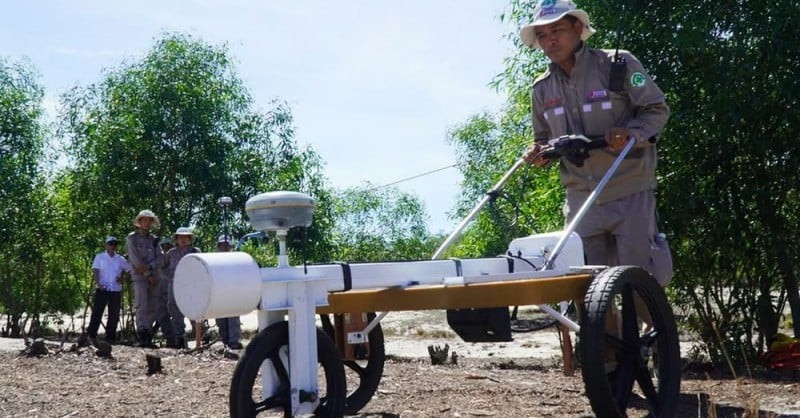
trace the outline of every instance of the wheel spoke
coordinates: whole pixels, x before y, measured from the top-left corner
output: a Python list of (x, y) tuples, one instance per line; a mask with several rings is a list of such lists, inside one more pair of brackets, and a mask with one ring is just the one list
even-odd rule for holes
[(635, 380), (640, 368), (639, 344), (640, 340), (633, 288), (629, 284), (621, 288), (621, 310), (622, 334), (619, 346), (615, 348), (617, 363), (617, 369), (609, 380), (620, 410), (626, 410)]
[(280, 355), (281, 350), (276, 350), (275, 352), (271, 353), (268, 358), (271, 362), (280, 381), (283, 382), (290, 382), (290, 375), (283, 362)]
[(649, 371), (646, 367), (640, 367), (637, 374), (636, 379), (650, 406), (650, 411), (655, 411), (659, 409), (658, 394)]
[(254, 403), (254, 411), (259, 412), (277, 408), (283, 408), (288, 406), (288, 401), (287, 397), (283, 395), (284, 390), (279, 390), (279, 393), (264, 399), (259, 402)]
[(346, 367), (353, 371), (358, 375), (359, 379), (363, 379), (365, 376), (367, 372), (366, 368), (362, 366), (355, 361), (345, 361), (344, 363)]

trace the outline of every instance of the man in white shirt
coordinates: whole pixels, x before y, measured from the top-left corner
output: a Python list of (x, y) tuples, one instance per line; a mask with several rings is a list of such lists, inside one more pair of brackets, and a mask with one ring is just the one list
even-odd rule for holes
[(108, 319), (105, 327), (107, 343), (116, 343), (116, 335), (117, 325), (119, 321), (121, 304), (122, 276), (123, 271), (131, 272), (131, 268), (127, 261), (117, 253), (118, 239), (112, 236), (107, 236), (105, 240), (105, 250), (95, 256), (92, 267), (93, 276), (96, 286), (90, 322), (87, 332), (89, 338), (96, 339), (104, 310), (108, 305)]

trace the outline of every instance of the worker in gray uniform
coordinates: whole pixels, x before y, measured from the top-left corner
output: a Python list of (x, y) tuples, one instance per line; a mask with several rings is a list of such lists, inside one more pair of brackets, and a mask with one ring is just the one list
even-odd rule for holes
[(177, 305), (175, 298), (173, 282), (176, 268), (181, 259), (188, 254), (201, 252), (200, 250), (192, 245), (194, 241), (194, 234), (192, 229), (188, 227), (179, 227), (173, 235), (173, 242), (175, 246), (165, 254), (162, 269), (162, 275), (167, 286), (168, 294), (167, 310), (171, 319), (171, 328), (175, 336), (175, 343), (169, 346), (176, 348), (184, 348), (188, 345), (186, 344), (185, 325), (185, 317)]
[(129, 234), (126, 239), (126, 249), (129, 263), (132, 267), (132, 285), (134, 293), (135, 318), (139, 347), (154, 348), (152, 324), (156, 319), (156, 312), (158, 308), (159, 270), (161, 251), (158, 245), (158, 237), (150, 233), (151, 229), (159, 227), (159, 220), (153, 212), (145, 209), (139, 212), (133, 221), (134, 231)]
[(652, 270), (653, 256), (659, 256), (659, 237), (656, 226), (655, 173), (657, 159), (656, 142), (669, 117), (669, 110), (662, 92), (635, 56), (624, 50), (601, 50), (588, 47), (584, 43), (595, 31), (590, 24), (588, 14), (569, 0), (541, 0), (534, 12), (535, 21), (521, 30), (521, 39), (525, 45), (542, 51), (550, 60), (549, 68), (534, 81), (532, 91), (532, 118), (534, 141), (524, 154), (526, 161), (537, 166), (548, 165), (542, 154), (550, 139), (572, 134), (604, 139), (608, 147), (589, 151), (590, 156), (581, 166), (562, 158), (560, 162), (560, 180), (566, 190), (565, 219), (570, 222), (630, 139), (635, 141), (633, 147), (575, 230), (582, 239), (587, 265), (636, 265)]

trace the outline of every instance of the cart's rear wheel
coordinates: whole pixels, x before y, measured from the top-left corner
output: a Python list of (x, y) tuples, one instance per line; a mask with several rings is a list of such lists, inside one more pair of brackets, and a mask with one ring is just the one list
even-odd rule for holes
[[(587, 395), (596, 415), (604, 417), (624, 417), (629, 406), (647, 408), (653, 417), (669, 417), (674, 416), (680, 393), (680, 352), (675, 321), (663, 290), (652, 276), (646, 270), (632, 266), (622, 266), (608, 269), (598, 274), (592, 282), (585, 297), (580, 330), (580, 340), (581, 368)], [(633, 399), (634, 382), (638, 385), (637, 399)]]
[[(291, 387), (289, 373), (289, 328), (287, 322), (279, 322), (262, 330), (247, 346), (235, 369), (229, 393), (229, 405), (231, 417), (253, 417), (263, 412), (267, 416), (282, 415), (286, 417), (292, 416), (290, 391)], [(344, 413), (346, 386), (343, 364), (334, 344), (324, 332), (317, 330), (317, 352), (320, 369), (318, 373), (320, 380), (319, 391), (320, 403), (314, 413), (314, 417), (341, 417)], [(272, 386), (271, 393), (263, 395), (262, 379), (265, 372), (271, 376)]]
[[(378, 387), (382, 376), (385, 360), (385, 348), (384, 337), (381, 326), (377, 324), (368, 335), (368, 342), (355, 347), (356, 358), (352, 360), (343, 360), (348, 390), (344, 412), (349, 415), (357, 414), (371, 399)], [(324, 331), (333, 339), (334, 333), (334, 328), (329, 316), (325, 314), (320, 315)], [(367, 318), (370, 322), (377, 316), (373, 313), (368, 313)]]

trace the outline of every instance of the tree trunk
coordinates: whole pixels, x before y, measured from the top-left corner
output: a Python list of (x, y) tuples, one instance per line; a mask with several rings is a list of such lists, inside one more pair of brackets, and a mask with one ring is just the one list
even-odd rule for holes
[(792, 268), (792, 264), (785, 246), (782, 242), (779, 242), (779, 268), (782, 274), (782, 279), (784, 287), (787, 291), (787, 295), (793, 322), (793, 330), (795, 338), (800, 338), (800, 292), (798, 289), (798, 278)]
[(775, 233), (775, 247), (778, 248), (778, 269), (781, 273), (781, 277), (789, 302), (789, 308), (792, 313), (792, 325), (795, 338), (800, 338), (800, 292), (797, 285), (797, 276), (794, 272), (791, 258), (786, 247), (786, 243), (781, 233)]

